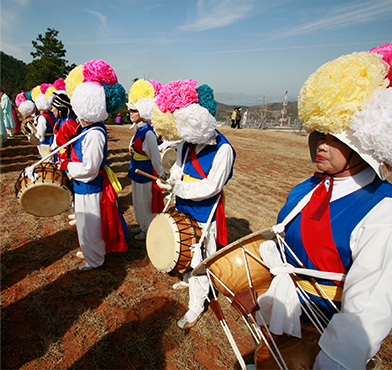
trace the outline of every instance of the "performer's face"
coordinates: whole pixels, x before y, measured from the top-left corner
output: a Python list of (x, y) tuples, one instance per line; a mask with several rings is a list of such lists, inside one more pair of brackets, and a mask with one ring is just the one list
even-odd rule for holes
[(51, 110), (55, 117), (55, 118), (59, 119), (57, 118), (60, 118), (60, 113), (58, 109), (56, 107), (52, 106)]
[[(344, 177), (351, 176), (361, 171), (368, 166), (366, 162), (362, 162), (362, 160), (355, 151), (349, 163), (346, 163), (352, 150), (348, 146), (332, 135), (328, 134), (322, 134), (319, 139), (317, 146), (317, 152), (316, 161), (318, 170), (331, 175), (335, 175), (337, 177)], [(356, 165), (357, 167), (351, 168)]]
[(140, 118), (140, 114), (139, 112), (134, 110), (130, 110), (131, 118), (132, 123), (138, 123), (142, 121), (141, 116)]

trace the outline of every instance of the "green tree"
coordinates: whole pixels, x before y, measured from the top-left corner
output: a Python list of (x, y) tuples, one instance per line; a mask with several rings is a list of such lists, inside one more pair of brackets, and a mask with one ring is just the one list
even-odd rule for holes
[(17, 59), (12, 56), (0, 51), (1, 69), (1, 87), (13, 101), (22, 88), (26, 89), (25, 82), (27, 70), (27, 65), (22, 61)]
[(69, 71), (77, 66), (74, 64), (67, 66), (68, 60), (65, 59), (66, 51), (62, 42), (57, 38), (59, 31), (54, 29), (48, 28), (44, 36), (40, 33), (37, 39), (31, 42), (36, 51), (30, 53), (34, 59), (27, 67), (27, 72), (26, 81), (28, 89), (30, 89), (37, 85), (44, 83), (52, 83), (59, 78), (65, 78)]

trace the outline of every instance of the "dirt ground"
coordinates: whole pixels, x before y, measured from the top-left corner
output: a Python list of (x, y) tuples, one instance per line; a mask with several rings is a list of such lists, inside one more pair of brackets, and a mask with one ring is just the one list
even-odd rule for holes
[[(210, 308), (194, 328), (183, 332), (175, 323), (187, 309), (188, 290), (173, 290), (172, 286), (178, 279), (156, 270), (149, 260), (144, 242), (139, 242), (131, 237), (127, 253), (108, 253), (104, 266), (94, 271), (80, 273), (76, 268), (82, 263), (75, 253), (79, 249), (75, 227), (68, 224), (69, 211), (53, 217), (43, 218), (30, 215), (21, 208), (16, 199), (14, 186), (20, 174), (25, 167), (38, 161), (38, 151), (29, 144), (24, 136), (18, 134), (15, 139), (8, 139), (1, 150), (1, 320), (1, 369), (209, 369), (218, 370), (239, 368), (237, 360), (217, 319)], [(233, 130), (226, 126), (219, 129), (231, 142), (237, 153), (234, 175), (225, 188), (229, 243), (253, 232), (273, 225), (290, 189), (313, 173), (316, 168), (309, 161), (306, 137), (287, 133), (246, 129)], [(129, 229), (136, 225), (131, 196), (131, 182), (127, 175), (129, 160), (128, 147), (131, 134), (127, 126), (109, 126), (109, 162), (124, 188), (118, 197)], [(253, 354), (256, 346), (246, 327), (224, 297), (219, 296), (219, 301), (240, 351), (247, 363), (253, 363)], [(392, 368), (390, 336), (384, 342), (380, 353), (385, 369)]]

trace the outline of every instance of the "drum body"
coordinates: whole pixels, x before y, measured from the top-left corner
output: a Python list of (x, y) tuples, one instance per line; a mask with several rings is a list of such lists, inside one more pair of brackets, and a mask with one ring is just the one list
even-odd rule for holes
[[(269, 289), (273, 277), (262, 261), (259, 250), (261, 243), (267, 240), (273, 240), (275, 236), (271, 229), (266, 229), (247, 236), (232, 243), (206, 259), (194, 269), (193, 275), (205, 275), (207, 268), (212, 282), (219, 292), (232, 300), (232, 306), (235, 308), (239, 306), (249, 307), (247, 295), (243, 296), (242, 292), (248, 293), (251, 281), (252, 290), (256, 291), (258, 298)], [(286, 335), (274, 336), (275, 341), (289, 369), (312, 369), (316, 357), (320, 349), (317, 343), (320, 335), (312, 326), (302, 332), (302, 339)], [(270, 351), (264, 342), (261, 342), (254, 355), (256, 369), (279, 369), (279, 365), (275, 361)], [(248, 314), (236, 309), (242, 315)], [(267, 333), (264, 328), (259, 329)]]
[(199, 224), (195, 220), (183, 213), (176, 210), (171, 210), (169, 212), (158, 214), (151, 223), (148, 229), (146, 239), (146, 248), (150, 260), (156, 269), (162, 272), (177, 272), (181, 274), (185, 273), (191, 270), (190, 265), (193, 254), (189, 248), (198, 242), (202, 234), (202, 230)]
[[(302, 339), (284, 334), (279, 336), (274, 335), (274, 339), (286, 364), (288, 369), (299, 370), (312, 370), (316, 357), (320, 350), (318, 343), (320, 336), (319, 332), (312, 326), (303, 324), (301, 329), (302, 333)], [(263, 341), (256, 350), (254, 356), (256, 369), (275, 369), (279, 370), (279, 367), (272, 355), (266, 344)]]
[(29, 141), (32, 145), (37, 146), (40, 144), (39, 140), (35, 135), (37, 132), (34, 122), (32, 118), (26, 118), (21, 124), (21, 132), (27, 136)]
[(27, 212), (36, 216), (48, 217), (60, 214), (68, 209), (71, 205), (73, 198), (73, 194), (71, 190), (71, 182), (66, 175), (65, 171), (57, 169), (57, 166), (53, 163), (45, 162), (35, 167), (33, 172), (39, 176), (38, 180), (33, 181), (22, 171), (15, 185), (15, 191), (18, 201), (23, 209)]
[(253, 254), (261, 259), (259, 249), (261, 243), (266, 240), (273, 239), (275, 235), (268, 229), (249, 235), (230, 244), (209, 257), (203, 261), (194, 269), (193, 274), (196, 276), (205, 274), (207, 268), (212, 272), (211, 279), (215, 287), (224, 295), (232, 299), (234, 295), (229, 292), (235, 293), (249, 286), (247, 267), (253, 287), (259, 296), (267, 291), (272, 280), (272, 276), (269, 271), (269, 269), (249, 254), (246, 254), (246, 262), (244, 258), (243, 247)]
[(166, 175), (170, 175), (170, 170), (176, 161), (177, 156), (177, 152), (175, 149), (171, 148), (167, 148), (161, 152), (161, 157), (162, 169)]

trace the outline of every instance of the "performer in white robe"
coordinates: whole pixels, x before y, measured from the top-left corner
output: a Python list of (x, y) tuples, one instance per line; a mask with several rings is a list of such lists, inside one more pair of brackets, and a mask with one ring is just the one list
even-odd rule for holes
[[(161, 112), (156, 110), (153, 119), (154, 127), (158, 130), (161, 124), (160, 117), (170, 109), (174, 111), (173, 115), (178, 133), (178, 138), (185, 141), (177, 147), (177, 159), (170, 172), (169, 184), (164, 184), (158, 179), (158, 185), (167, 190), (171, 191), (176, 198), (176, 209), (190, 216), (200, 223), (206, 233), (204, 243), (205, 248), (204, 254), (194, 253), (192, 264), (198, 264), (205, 258), (216, 252), (218, 243), (224, 247), (227, 243), (227, 235), (223, 204), (223, 196), (222, 189), (232, 175), (235, 153), (227, 139), (215, 129), (216, 125), (215, 115), (216, 107), (212, 89), (208, 85), (203, 85), (196, 90), (196, 81), (190, 80), (173, 82), (162, 88), (156, 103)], [(202, 315), (205, 309), (204, 303), (209, 291), (209, 285), (207, 276), (193, 277), (188, 273), (184, 280), (189, 281), (189, 299), (188, 310), (182, 318), (177, 323), (180, 328), (188, 329), (195, 325)], [(181, 101), (175, 100), (178, 95), (182, 97)], [(185, 96), (189, 100), (184, 107)], [(216, 203), (218, 212), (213, 209)], [(210, 214), (212, 223), (208, 224)], [(182, 91), (177, 94), (172, 91)], [(169, 137), (171, 141), (177, 138)], [(163, 135), (167, 130), (162, 130)]]
[[(345, 274), (345, 280), (340, 282), (321, 279), (319, 283), (336, 306), (336, 309), (304, 275), (296, 276), (297, 283), (308, 293), (311, 299), (325, 314), (330, 320), (319, 340), (320, 350), (313, 368), (318, 370), (365, 369), (367, 363), (378, 351), (382, 341), (392, 329), (392, 201), (392, 185), (385, 180), (392, 167), (392, 93), (391, 82), (387, 77), (391, 66), (383, 60), (383, 49), (391, 50), (392, 44), (387, 47), (343, 56), (324, 65), (308, 78), (301, 90), (298, 102), (300, 120), (310, 133), (309, 144), (312, 159), (321, 173), (301, 183), (292, 190), (278, 217), (278, 225), (286, 224), (284, 232), (285, 240), (293, 252), (286, 250), (288, 263), (298, 267), (294, 254), (310, 270)], [(292, 218), (290, 213), (312, 189), (317, 188), (301, 210)], [(338, 70), (340, 79), (333, 78)], [(290, 216), (289, 224), (284, 220)]]
[(136, 133), (131, 140), (131, 160), (128, 172), (128, 177), (132, 179), (132, 200), (134, 208), (136, 221), (139, 226), (131, 230), (137, 240), (145, 240), (147, 230), (156, 213), (162, 212), (164, 206), (162, 193), (159, 189), (155, 189), (156, 186), (154, 181), (147, 177), (136, 173), (137, 169), (163, 179), (165, 175), (162, 169), (161, 156), (158, 147), (158, 142), (157, 137), (151, 125), (151, 118), (156, 92), (155, 87), (158, 84), (154, 81), (154, 83), (140, 79), (133, 84), (130, 90), (127, 106), (130, 111), (130, 115), (132, 123), (131, 129), (135, 129)]
[[(128, 247), (126, 243), (128, 239), (125, 222), (122, 216), (117, 197), (113, 200), (114, 191), (109, 174), (111, 170), (107, 165), (107, 137), (106, 128), (103, 122), (113, 111), (117, 110), (125, 103), (126, 97), (124, 88), (119, 84), (112, 68), (106, 63), (100, 60), (87, 62), (83, 68), (84, 78), (88, 81), (78, 84), (74, 90), (66, 91), (71, 96), (70, 101), (73, 109), (79, 120), (82, 127), (77, 133), (83, 135), (73, 143), (70, 154), (66, 160), (62, 160), (59, 168), (68, 171), (68, 177), (73, 180), (73, 187), (75, 195), (74, 202), (78, 238), (86, 263), (78, 267), (80, 271), (88, 271), (102, 266), (105, 260), (105, 253), (112, 251), (126, 251)], [(71, 72), (68, 81), (73, 81)], [(111, 171), (111, 178), (116, 177)], [(69, 82), (70, 87), (75, 85)], [(110, 91), (106, 97), (107, 90)]]

